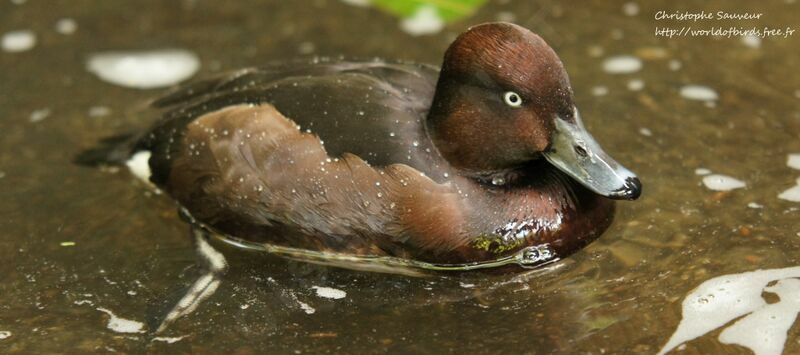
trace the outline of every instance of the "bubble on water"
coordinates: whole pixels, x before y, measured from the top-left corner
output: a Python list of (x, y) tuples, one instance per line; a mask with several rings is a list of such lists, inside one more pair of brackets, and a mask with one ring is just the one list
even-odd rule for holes
[(752, 202), (748, 203), (747, 207), (753, 209), (760, 209), (764, 207), (764, 206), (755, 202)]
[(680, 95), (684, 98), (692, 100), (705, 101), (713, 101), (718, 99), (718, 94), (711, 88), (706, 86), (690, 84), (683, 86), (680, 90)]
[(133, 51), (119, 51), (98, 53), (91, 56), (86, 65), (87, 70), (97, 75), (100, 79), (113, 84), (131, 88), (146, 89), (170, 86), (189, 78), (195, 74), (200, 67), (200, 60), (195, 54), (189, 51), (178, 49), (166, 49), (162, 50), (137, 52)]
[(706, 175), (711, 174), (711, 170), (704, 168), (698, 168), (694, 171), (696, 175)]
[(117, 316), (111, 311), (107, 309), (103, 308), (97, 308), (97, 310), (106, 313), (109, 317), (107, 324), (107, 328), (115, 332), (120, 333), (140, 333), (144, 332), (144, 323), (133, 320), (122, 318)]
[(631, 79), (627, 84), (627, 88), (632, 91), (639, 91), (643, 89), (645, 85), (644, 81), (640, 79)]
[[(744, 346), (759, 354), (782, 354), (787, 332), (792, 326), (800, 309), (800, 302), (796, 296), (800, 289), (800, 266), (781, 269), (759, 270), (737, 274), (720, 276), (704, 282), (687, 295), (682, 304), (682, 320), (668, 341), (657, 354), (665, 354), (685, 343), (719, 328), (728, 326), (718, 336), (719, 341), (726, 344), (736, 344)], [(768, 303), (762, 296), (763, 292), (773, 293), (778, 296), (780, 302)]]
[(800, 153), (794, 153), (792, 154), (788, 154), (786, 163), (789, 168), (800, 170)]
[(603, 70), (608, 73), (613, 74), (622, 74), (633, 73), (639, 71), (642, 67), (642, 61), (637, 57), (629, 55), (621, 55), (608, 58), (603, 62)]
[(401, 29), (412, 36), (416, 36), (434, 34), (439, 32), (444, 28), (445, 24), (436, 7), (432, 5), (423, 5), (418, 7), (412, 15), (406, 18), (401, 21)]
[(315, 47), (314, 43), (306, 41), (299, 43), (298, 49), (298, 53), (306, 55), (313, 53), (315, 51)]
[(500, 176), (494, 176), (491, 181), (493, 185), (498, 186), (505, 185), (506, 181), (506, 180), (504, 177)]
[(308, 304), (301, 301), (297, 300), (297, 302), (301, 309), (307, 314), (313, 314), (317, 311), (315, 309)]
[(673, 71), (676, 71), (681, 69), (682, 68), (682, 64), (681, 61), (675, 59), (668, 61), (668, 68)]
[(755, 35), (751, 34), (747, 34), (747, 35), (740, 37), (741, 38), (741, 42), (746, 46), (752, 48), (760, 48), (761, 44), (761, 38)]
[(71, 18), (63, 18), (56, 21), (55, 28), (57, 32), (64, 35), (68, 35), (72, 34), (76, 31), (78, 26), (76, 21)]
[(800, 202), (800, 179), (798, 179), (798, 185), (797, 185), (786, 190), (782, 192), (778, 195), (778, 198), (788, 201), (793, 202)]
[(0, 331), (0, 340), (6, 339), (12, 336), (12, 332), (8, 331)]
[(516, 20), (516, 16), (513, 12), (507, 11), (501, 11), (496, 14), (495, 17), (496, 20), (502, 22), (515, 22)]
[(317, 296), (324, 298), (333, 299), (341, 299), (346, 297), (346, 292), (342, 290), (337, 289), (328, 287), (315, 286), (310, 287), (315, 290)]
[(48, 108), (42, 108), (44, 109), (39, 109), (32, 112), (29, 117), (29, 122), (34, 123), (42, 121), (51, 115), (51, 110)]
[(103, 106), (94, 106), (89, 108), (88, 113), (89, 117), (101, 117), (109, 115), (111, 113), (111, 109), (107, 107)]
[(415, 140), (415, 141), (412, 142), (412, 144), (414, 147), (418, 147), (419, 146), (419, 142)]
[(607, 95), (609, 91), (607, 87), (605, 86), (596, 86), (592, 88), (592, 95), (597, 96), (603, 96)]
[(637, 3), (633, 2), (624, 3), (622, 9), (624, 14), (628, 16), (636, 16), (639, 12), (639, 6)]
[(187, 335), (182, 335), (184, 336), (172, 337), (155, 337), (151, 339), (154, 341), (159, 341), (164, 342), (170, 344), (177, 342), (189, 336)]
[(588, 47), (587, 51), (589, 56), (595, 58), (600, 57), (605, 53), (604, 48), (598, 45), (592, 45)]
[(371, 0), (340, 0), (344, 3), (355, 6), (362, 7), (366, 7), (370, 5), (371, 4)]
[(390, 132), (389, 135), (391, 137), (395, 137), (396, 134), (394, 132)]
[(715, 191), (729, 191), (735, 189), (742, 188), (746, 186), (745, 182), (729, 176), (718, 174), (714, 174), (712, 175), (708, 175), (703, 178), (703, 184), (708, 188)]
[(652, 136), (652, 131), (649, 129), (644, 127), (639, 129), (639, 132), (641, 135), (649, 137)]
[(445, 172), (444, 171), (443, 176), (444, 178), (448, 178), (449, 177), (449, 173)]
[(34, 32), (30, 30), (17, 30), (13, 31), (7, 32), (2, 36), (0, 47), (5, 51), (14, 53), (27, 51), (33, 48), (36, 43), (36, 36)]

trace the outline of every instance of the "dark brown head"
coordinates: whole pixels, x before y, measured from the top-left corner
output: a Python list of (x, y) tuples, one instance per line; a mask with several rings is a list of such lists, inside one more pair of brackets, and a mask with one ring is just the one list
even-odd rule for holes
[(602, 195), (615, 198), (638, 198), (640, 186), (635, 176), (608, 157), (583, 127), (574, 104), (572, 90), (564, 66), (554, 51), (541, 37), (522, 27), (508, 23), (487, 23), (470, 28), (452, 43), (445, 54), (434, 100), (428, 117), (427, 128), (438, 150), (451, 165), (469, 175), (484, 176), (518, 167), (543, 156), (554, 165), (594, 191)]

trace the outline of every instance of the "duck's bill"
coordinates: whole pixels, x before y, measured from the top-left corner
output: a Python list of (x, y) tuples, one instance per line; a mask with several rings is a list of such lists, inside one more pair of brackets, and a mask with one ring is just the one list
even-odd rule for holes
[(574, 122), (569, 122), (559, 118), (555, 119), (555, 131), (551, 147), (544, 155), (549, 162), (593, 192), (609, 198), (633, 200), (639, 197), (641, 193), (641, 183), (635, 174), (619, 164), (603, 151), (583, 125), (576, 109)]

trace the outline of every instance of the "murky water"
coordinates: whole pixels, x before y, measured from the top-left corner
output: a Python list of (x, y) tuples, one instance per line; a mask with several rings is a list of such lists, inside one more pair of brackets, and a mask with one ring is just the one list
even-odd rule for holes
[[(266, 352), (467, 352), (471, 353), (658, 352), (681, 321), (681, 301), (700, 283), (720, 275), (800, 265), (800, 204), (776, 197), (794, 185), (800, 171), (787, 167), (787, 155), (800, 152), (800, 37), (753, 39), (698, 37), (667, 38), (655, 36), (655, 27), (768, 26), (780, 28), (797, 24), (800, 6), (792, 1), (769, 2), (732, 1), (680, 6), (669, 0), (632, 5), (601, 0), (561, 6), (557, 1), (491, 1), (470, 16), (447, 25), (440, 33), (415, 38), (402, 31), (399, 19), (371, 7), (352, 6), (340, 1), (169, 1), (0, 1), (0, 32), (31, 29), (37, 38), (32, 50), (0, 54), (0, 353), (120, 351), (261, 353)], [(641, 201), (621, 204), (615, 224), (599, 241), (564, 261), (524, 274), (490, 275), (479, 273), (421, 278), (349, 271), (307, 264), (221, 247), (231, 264), (217, 292), (190, 315), (176, 321), (157, 339), (145, 333), (119, 333), (128, 323), (109, 324), (109, 312), (121, 318), (145, 323), (151, 330), (201, 273), (187, 225), (181, 221), (171, 200), (152, 193), (129, 175), (71, 165), (71, 157), (105, 135), (145, 128), (155, 118), (143, 107), (161, 91), (129, 89), (102, 82), (84, 68), (89, 55), (99, 51), (181, 48), (196, 52), (203, 64), (199, 75), (315, 54), (397, 58), (437, 64), (451, 39), (468, 25), (500, 18), (517, 22), (541, 34), (557, 50), (568, 69), (585, 123), (610, 154), (640, 175), (646, 189)], [(701, 23), (653, 20), (660, 10), (763, 12), (760, 20)], [(689, 353), (748, 352), (745, 348), (720, 343), (720, 328), (683, 346)], [(694, 171), (699, 167), (746, 182), (746, 187), (727, 192), (711, 191)], [(611, 74), (602, 69), (607, 57), (634, 55), (643, 65), (633, 73)], [(680, 89), (689, 84), (713, 89), (716, 100), (690, 100)], [(795, 326), (789, 333), (785, 353), (800, 353), (799, 331)]]

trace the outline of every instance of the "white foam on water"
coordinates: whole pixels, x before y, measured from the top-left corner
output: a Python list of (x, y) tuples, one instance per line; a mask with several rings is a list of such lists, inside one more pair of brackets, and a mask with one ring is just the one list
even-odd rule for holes
[(641, 135), (649, 137), (652, 136), (652, 132), (650, 129), (646, 128), (641, 128), (640, 127), (639, 132)]
[(372, 1), (368, 0), (341, 0), (343, 3), (354, 6), (362, 7), (366, 7), (370, 5)]
[(198, 253), (204, 257), (205, 257), (208, 262), (210, 271), (215, 272), (220, 272), (227, 269), (227, 261), (223, 254), (218, 251), (214, 248), (203, 238), (196, 238), (197, 243)]
[(0, 340), (3, 340), (8, 338), (12, 336), (12, 332), (8, 331), (0, 331)]
[(668, 61), (668, 66), (671, 71), (676, 71), (681, 69), (682, 65), (681, 61), (675, 59)]
[(644, 81), (640, 79), (631, 79), (627, 84), (627, 88), (632, 91), (639, 91), (643, 89), (645, 85)]
[(63, 35), (70, 35), (76, 32), (78, 26), (76, 21), (71, 18), (63, 18), (56, 21), (55, 28), (57, 32)]
[(792, 154), (788, 154), (786, 163), (789, 168), (800, 170), (800, 153), (794, 153)]
[(639, 6), (637, 3), (633, 2), (628, 2), (624, 4), (623, 5), (622, 9), (624, 14), (628, 16), (636, 16), (639, 12)]
[(609, 91), (607, 87), (603, 86), (596, 86), (592, 88), (592, 95), (597, 96), (603, 96), (607, 95)]
[(500, 11), (502, 12), (498, 12), (495, 16), (496, 21), (506, 22), (515, 22), (517, 19), (516, 15), (512, 12), (508, 11)]
[(680, 90), (680, 95), (684, 98), (691, 100), (706, 101), (713, 101), (718, 99), (718, 94), (712, 89), (706, 86), (698, 85), (694, 85), (692, 84), (683, 86)]
[(147, 89), (171, 86), (191, 77), (200, 69), (200, 59), (193, 53), (185, 50), (175, 49), (136, 52), (130, 51), (105, 52), (92, 55), (86, 65), (87, 70), (97, 75), (100, 79), (110, 83), (130, 88)]
[(628, 55), (621, 55), (608, 58), (603, 62), (603, 70), (608, 73), (613, 74), (622, 74), (633, 73), (639, 71), (642, 67), (642, 61), (638, 58), (634, 56)]
[(798, 185), (797, 185), (786, 190), (782, 192), (778, 195), (778, 198), (788, 201), (793, 202), (800, 202), (800, 178), (798, 181)]
[(91, 117), (101, 117), (109, 115), (112, 112), (110, 108), (103, 106), (91, 106), (88, 111), (88, 115)]
[(297, 302), (302, 310), (307, 314), (313, 314), (317, 311), (315, 309), (306, 303), (305, 303), (301, 301), (297, 300)]
[(603, 47), (602, 47), (598, 45), (592, 45), (588, 47), (587, 52), (591, 58), (592, 57), (596, 58), (603, 55), (605, 51), (604, 51)]
[(793, 278), (781, 279), (773, 286), (764, 288), (763, 291), (773, 293), (778, 295), (780, 302), (773, 304), (768, 304), (728, 327), (720, 334), (719, 339), (723, 344), (737, 344), (749, 348), (755, 353), (761, 355), (779, 355), (783, 352), (783, 348), (787, 337), (787, 332), (794, 322), (800, 309), (800, 280)]
[(751, 202), (746, 206), (749, 208), (756, 209), (760, 209), (764, 207), (764, 206), (755, 202)]
[(115, 332), (120, 333), (140, 333), (144, 332), (144, 323), (133, 320), (122, 318), (117, 316), (111, 311), (107, 309), (99, 307), (101, 308), (95, 308), (99, 311), (106, 313), (109, 317), (107, 328)]
[(741, 36), (742, 44), (751, 48), (760, 48), (761, 46), (761, 39), (760, 37), (749, 34), (745, 36)]
[(703, 184), (708, 188), (715, 191), (729, 191), (735, 189), (746, 187), (746, 183), (742, 181), (732, 177), (726, 175), (716, 174), (711, 174), (713, 175), (708, 175), (703, 178)]
[(439, 32), (443, 29), (445, 24), (444, 21), (438, 13), (437, 7), (430, 5), (424, 5), (417, 8), (411, 16), (402, 20), (401, 23), (401, 29), (407, 33), (416, 36), (434, 34)]
[(760, 48), (761, 44), (761, 38), (757, 36), (750, 34), (740, 37), (742, 43), (746, 46), (752, 48)]
[[(800, 267), (763, 270), (721, 276), (705, 281), (687, 295), (682, 304), (682, 320), (671, 337), (658, 353), (663, 355), (682, 344), (723, 326), (735, 319), (742, 317), (720, 334), (719, 340), (724, 343), (738, 344), (749, 348), (758, 355), (782, 354), (787, 332), (793, 324), (800, 309)], [(761, 296), (764, 291), (777, 294), (781, 300), (769, 305)], [(767, 287), (772, 281), (778, 281), (775, 285)]]
[(316, 291), (317, 296), (325, 298), (334, 299), (341, 299), (346, 297), (346, 292), (342, 290), (326, 287), (315, 286), (311, 287)]
[(29, 122), (34, 123), (40, 122), (50, 116), (51, 112), (52, 111), (48, 108), (42, 108), (44, 109), (39, 109), (32, 112), (29, 117)]
[(149, 164), (149, 160), (152, 154), (150, 151), (139, 151), (132, 155), (130, 159), (125, 163), (133, 175), (142, 180), (150, 184), (150, 178), (152, 174)]
[(711, 174), (711, 170), (704, 168), (698, 168), (694, 171), (696, 175), (707, 175)]
[(189, 336), (187, 335), (182, 335), (184, 336), (174, 337), (155, 337), (151, 340), (155, 341), (159, 341), (164, 342), (171, 344), (179, 341), (184, 339), (185, 338)]
[(16, 30), (14, 31), (6, 32), (0, 41), (0, 47), (5, 51), (14, 53), (27, 51), (33, 48), (36, 43), (36, 36), (34, 32), (30, 30)]

